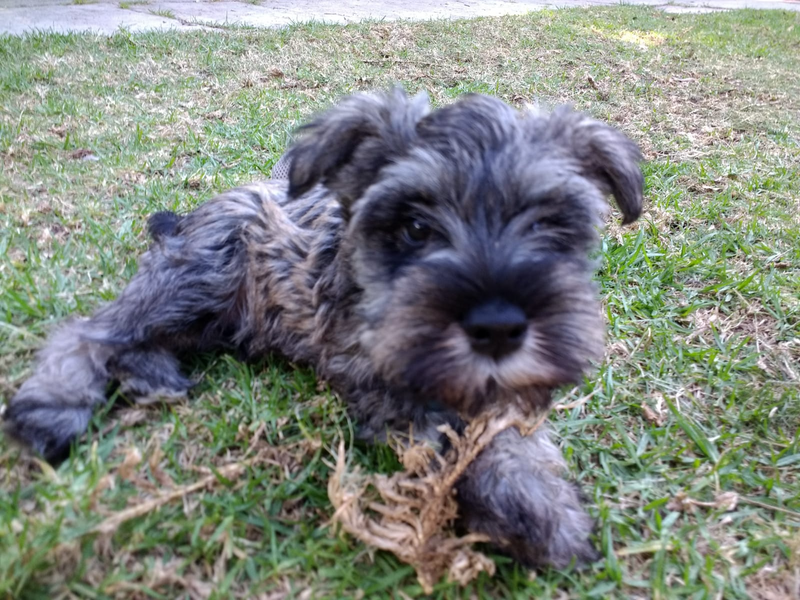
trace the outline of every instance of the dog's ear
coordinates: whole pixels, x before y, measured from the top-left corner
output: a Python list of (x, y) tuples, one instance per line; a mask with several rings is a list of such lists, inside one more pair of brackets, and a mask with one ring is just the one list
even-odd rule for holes
[(640, 165), (643, 159), (638, 146), (631, 140), (618, 130), (566, 107), (560, 107), (551, 115), (547, 126), (548, 134), (557, 142), (565, 145), (572, 156), (577, 158), (584, 175), (596, 182), (605, 193), (613, 195), (623, 216), (623, 224), (633, 223), (642, 213), (644, 179)]
[(427, 96), (424, 92), (410, 99), (399, 87), (387, 93), (354, 95), (347, 98), (300, 129), (300, 137), (286, 154), (289, 164), (289, 195), (293, 198), (299, 197), (318, 183), (322, 183), (338, 196), (340, 201), (347, 208), (375, 179), (379, 170), (393, 159), (406, 153), (416, 138), (416, 124), (430, 111)]

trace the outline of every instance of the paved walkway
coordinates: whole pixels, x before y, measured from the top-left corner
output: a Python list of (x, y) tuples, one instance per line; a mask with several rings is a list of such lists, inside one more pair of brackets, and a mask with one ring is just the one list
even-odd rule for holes
[[(580, 7), (618, 4), (619, 0), (276, 0), (233, 1), (187, 0), (0, 0), (0, 33), (21, 34), (30, 30), (73, 31), (91, 31), (110, 34), (122, 27), (132, 31), (161, 29), (194, 30), (201, 28), (238, 24), (260, 27), (282, 26), (295, 22), (317, 21), (339, 23), (348, 23), (368, 19), (408, 19), (463, 18), (520, 14), (544, 8)], [(719, 11), (741, 8), (780, 9), (800, 11), (800, 0), (628, 0), (632, 4), (649, 5), (674, 13)]]

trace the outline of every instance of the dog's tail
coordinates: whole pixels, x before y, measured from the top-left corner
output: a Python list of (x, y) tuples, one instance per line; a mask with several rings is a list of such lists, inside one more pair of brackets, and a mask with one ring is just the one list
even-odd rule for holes
[(147, 226), (149, 235), (156, 241), (164, 237), (170, 237), (175, 235), (179, 224), (182, 218), (174, 212), (168, 211), (163, 211), (155, 213), (149, 217)]

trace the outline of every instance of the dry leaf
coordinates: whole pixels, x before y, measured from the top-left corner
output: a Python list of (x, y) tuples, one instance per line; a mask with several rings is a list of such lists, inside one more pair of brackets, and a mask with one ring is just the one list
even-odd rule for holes
[(91, 150), (84, 148), (79, 148), (69, 153), (69, 158), (76, 160), (83, 160), (89, 157), (93, 156), (93, 152)]
[(734, 492), (725, 492), (718, 495), (715, 499), (714, 504), (714, 508), (721, 509), (729, 512), (735, 510), (738, 504), (739, 498), (738, 494)]
[(166, 472), (162, 470), (160, 464), (163, 457), (163, 453), (161, 450), (159, 439), (155, 438), (154, 447), (149, 458), (148, 463), (152, 475), (160, 485), (166, 488), (173, 488), (175, 485), (171, 477)]
[(118, 476), (122, 479), (128, 481), (132, 480), (138, 466), (142, 460), (141, 452), (135, 447), (130, 447), (125, 452), (125, 456), (117, 471)]
[(664, 416), (655, 412), (649, 405), (644, 402), (640, 406), (644, 417), (646, 421), (659, 427), (663, 426), (665, 420)]
[(675, 496), (667, 503), (666, 507), (668, 510), (680, 512), (692, 512), (694, 508), (694, 501), (681, 491), (675, 494)]
[(685, 492), (678, 492), (672, 500), (667, 504), (667, 508), (671, 510), (683, 512), (693, 512), (696, 507), (701, 507), (712, 508), (729, 512), (735, 510), (740, 499), (736, 492), (722, 492), (715, 497), (714, 501), (708, 502), (701, 501), (690, 498)]
[(99, 497), (105, 490), (114, 488), (114, 476), (111, 474), (107, 474), (100, 478), (100, 479), (92, 491), (89, 498), (89, 505), (92, 510), (96, 510)]

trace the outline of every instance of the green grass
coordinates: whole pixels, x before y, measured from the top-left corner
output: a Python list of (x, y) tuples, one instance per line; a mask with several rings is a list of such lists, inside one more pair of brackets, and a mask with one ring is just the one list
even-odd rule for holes
[[(412, 91), (426, 88), (437, 105), (468, 91), (493, 93), (511, 102), (570, 103), (625, 130), (646, 153), (647, 207), (644, 218), (630, 228), (608, 227), (598, 276), (608, 320), (608, 357), (577, 391), (564, 390), (564, 396), (595, 392), (588, 404), (552, 417), (574, 476), (590, 499), (603, 560), (580, 572), (528, 572), (498, 557), (499, 573), (462, 589), (443, 581), (435, 589), (436, 598), (793, 598), (800, 584), (800, 346), (798, 342), (800, 289), (800, 17), (797, 13), (749, 11), (674, 17), (639, 7), (538, 12), (527, 17), (419, 24), (305, 25), (279, 30), (222, 30), (191, 33), (121, 33), (111, 37), (40, 34), (0, 40), (0, 394), (8, 399), (28, 374), (34, 352), (51, 328), (71, 313), (85, 314), (117, 294), (135, 270), (146, 216), (159, 209), (187, 211), (230, 186), (267, 176), (299, 121), (346, 93), (400, 82)], [(227, 357), (197, 357), (189, 368), (202, 382), (186, 405), (106, 410), (68, 462), (52, 472), (0, 439), (0, 595), (12, 598), (231, 598), (402, 598), (422, 595), (412, 570), (389, 555), (372, 551), (326, 527), (331, 514), (326, 492), (331, 447), (352, 431), (341, 402), (317, 385), (312, 373), (276, 359), (249, 367)], [(90, 532), (101, 520), (151, 496), (154, 489), (191, 483), (242, 457), (262, 423), (257, 444), (280, 447), (271, 461), (122, 525), (110, 536)], [(354, 446), (352, 460), (383, 472), (396, 466), (387, 449)], [(145, 459), (137, 467), (120, 468), (136, 448)]]
[(175, 13), (173, 11), (166, 9), (159, 9), (155, 10), (150, 10), (150, 13), (154, 15), (159, 16), (170, 19), (176, 19)]

